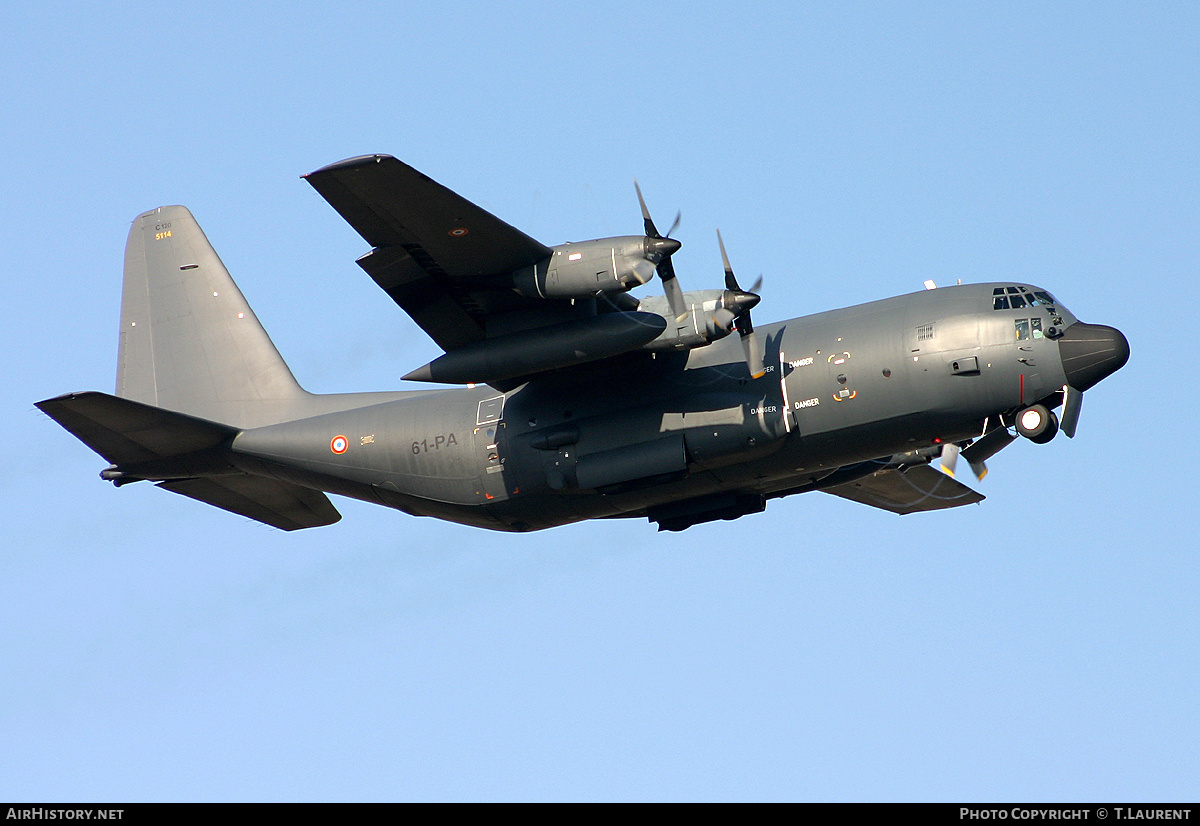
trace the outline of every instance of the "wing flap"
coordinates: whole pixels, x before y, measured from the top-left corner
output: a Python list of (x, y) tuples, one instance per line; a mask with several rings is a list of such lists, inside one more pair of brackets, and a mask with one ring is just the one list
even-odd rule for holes
[(827, 493), (902, 515), (917, 512), (937, 510), (981, 502), (985, 496), (928, 465), (921, 465), (903, 470), (889, 469), (849, 482), (822, 489)]
[(463, 307), (463, 301), (455, 296), (447, 278), (429, 274), (419, 266), (413, 258), (400, 247), (378, 248), (358, 259), (358, 263), (371, 277), (439, 346), (448, 351), (486, 338), (484, 328)]

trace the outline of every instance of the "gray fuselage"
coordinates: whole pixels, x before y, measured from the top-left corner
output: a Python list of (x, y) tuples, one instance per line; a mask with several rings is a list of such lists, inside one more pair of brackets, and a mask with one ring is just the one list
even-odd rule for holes
[[(535, 530), (596, 517), (643, 516), (658, 505), (731, 492), (774, 497), (812, 489), (838, 469), (862, 462), (980, 436), (987, 421), (1042, 400), (1049, 404), (1067, 381), (1057, 337), (1077, 319), (1039, 288), (1009, 283), (964, 285), (920, 292), (759, 327), (767, 373), (751, 380), (736, 335), (681, 354), (641, 352), (539, 378), (504, 394), (485, 386), (412, 393), (381, 404), (245, 430), (232, 441), (233, 462), (246, 470), (428, 516), (499, 530)], [(996, 296), (1020, 290), (1019, 309), (1000, 308)]]

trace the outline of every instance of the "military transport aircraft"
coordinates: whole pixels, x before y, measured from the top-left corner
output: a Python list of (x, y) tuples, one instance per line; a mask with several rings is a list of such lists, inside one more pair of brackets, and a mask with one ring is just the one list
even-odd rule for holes
[[(1084, 392), (1126, 363), (1130, 348), (1118, 329), (1080, 322), (1045, 288), (1012, 282), (943, 287), (757, 327), (750, 320), (760, 296), (739, 286), (724, 250), (725, 289), (683, 292), (671, 260), (681, 243), (657, 230), (638, 188), (645, 234), (547, 247), (389, 155), (369, 155), (326, 166), (304, 177), (372, 247), (357, 263), (446, 352), (404, 378), (466, 387), (351, 394), (312, 395), (299, 386), (191, 214), (184, 206), (161, 206), (135, 219), (126, 247), (116, 395), (84, 391), (39, 402), (37, 406), (112, 464), (99, 475), (119, 486), (140, 480), (288, 531), (330, 524), (341, 518), (325, 491), (490, 530), (528, 531), (599, 517), (645, 517), (667, 531), (763, 511), (769, 499), (818, 490), (901, 514), (979, 503), (984, 497), (954, 477), (959, 455), (981, 480), (986, 460), (1020, 435), (1038, 443), (1075, 433)], [(628, 292), (658, 275), (666, 295), (638, 300)]]

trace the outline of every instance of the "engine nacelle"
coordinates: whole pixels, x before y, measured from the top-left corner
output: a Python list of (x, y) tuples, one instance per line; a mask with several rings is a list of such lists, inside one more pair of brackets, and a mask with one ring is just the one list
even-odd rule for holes
[(704, 346), (727, 336), (732, 329), (732, 312), (718, 312), (727, 309), (728, 303), (725, 290), (702, 290), (683, 293), (688, 311), (681, 320), (674, 317), (665, 296), (650, 296), (641, 301), (638, 309), (643, 312), (652, 312), (664, 317), (668, 323), (665, 331), (657, 338), (644, 345), (644, 349), (657, 350), (685, 350)]
[(655, 264), (646, 256), (652, 253), (645, 236), (624, 236), (571, 243), (555, 247), (551, 257), (513, 273), (513, 284), (517, 292), (530, 298), (578, 298), (594, 296), (600, 293), (624, 292), (648, 282), (654, 276)]

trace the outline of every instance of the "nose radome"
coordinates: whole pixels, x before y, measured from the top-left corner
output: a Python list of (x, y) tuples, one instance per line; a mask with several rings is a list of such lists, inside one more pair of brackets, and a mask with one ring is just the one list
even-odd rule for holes
[(1081, 391), (1087, 390), (1126, 364), (1130, 354), (1129, 344), (1125, 336), (1118, 330), (1109, 326), (1088, 324), (1077, 322), (1066, 329), (1058, 340), (1061, 360), (1069, 386)]

